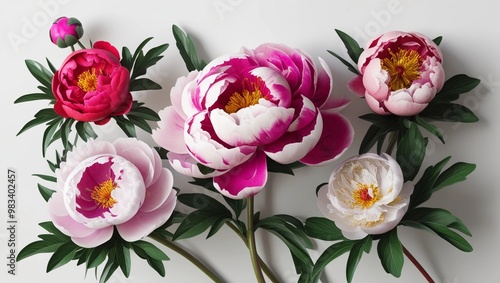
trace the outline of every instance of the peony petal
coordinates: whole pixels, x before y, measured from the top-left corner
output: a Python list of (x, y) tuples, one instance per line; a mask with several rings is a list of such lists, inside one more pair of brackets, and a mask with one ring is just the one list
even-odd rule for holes
[(211, 173), (207, 174), (203, 174), (200, 170), (197, 163), (198, 163), (191, 155), (187, 154), (179, 154), (171, 152), (167, 152), (167, 156), (171, 166), (178, 172), (182, 174), (187, 176), (191, 176), (197, 178), (207, 178), (217, 176), (225, 173), (227, 171), (222, 171), (216, 170)]
[(358, 75), (356, 76), (348, 82), (347, 86), (350, 91), (356, 94), (361, 97), (363, 97), (365, 96), (365, 92), (366, 90), (363, 84), (363, 77), (362, 75)]
[(84, 248), (93, 248), (105, 243), (111, 239), (114, 231), (113, 226), (110, 226), (105, 228), (97, 230), (93, 233), (92, 234), (85, 237), (72, 237), (72, 241), (77, 245)]
[(175, 190), (171, 190), (170, 194), (163, 204), (155, 210), (149, 212), (139, 211), (133, 218), (126, 222), (122, 224), (116, 226), (118, 232), (123, 239), (128, 242), (132, 242), (140, 240), (148, 235), (157, 228), (164, 224), (170, 217), (176, 205), (176, 201), (177, 199)]
[(227, 197), (234, 199), (242, 199), (256, 194), (262, 190), (267, 181), (267, 175), (268, 177), (267, 168), (266, 156), (262, 151), (257, 151), (251, 158), (244, 163), (232, 169), (223, 175), (214, 177), (214, 185), (216, 189), (220, 191), (220, 193)]
[(198, 74), (198, 71), (191, 71), (188, 75), (184, 77), (184, 76), (180, 77), (177, 79), (175, 84), (171, 89), (170, 94), (170, 98), (172, 106), (180, 117), (185, 120), (188, 116), (186, 114), (183, 110), (182, 103), (182, 96), (184, 89), (189, 84), (194, 80), (195, 80)]
[(174, 107), (169, 106), (159, 112), (160, 120), (158, 123), (158, 128), (154, 129), (152, 133), (152, 137), (157, 144), (166, 149), (180, 154), (188, 153), (184, 140), (184, 130), (185, 122), (184, 118), (180, 116)]
[(156, 209), (164, 203), (168, 196), (172, 193), (173, 187), (173, 176), (171, 172), (167, 169), (163, 168), (160, 176), (157, 181), (147, 188), (146, 193), (145, 199), (143, 204), (140, 208), (139, 211), (145, 212), (149, 212)]
[(336, 113), (332, 113), (320, 112), (323, 120), (323, 127), (321, 137), (313, 149), (303, 158), (300, 161), (305, 164), (312, 165), (321, 165), (333, 161), (343, 154), (352, 143), (354, 135), (354, 131), (349, 120), (340, 114)]
[(316, 89), (312, 100), (316, 106), (320, 106), (322, 108), (325, 102), (329, 100), (332, 91), (333, 81), (331, 71), (327, 64), (323, 59), (319, 57), (319, 61), (322, 69), (319, 69), (318, 74), (316, 85)]

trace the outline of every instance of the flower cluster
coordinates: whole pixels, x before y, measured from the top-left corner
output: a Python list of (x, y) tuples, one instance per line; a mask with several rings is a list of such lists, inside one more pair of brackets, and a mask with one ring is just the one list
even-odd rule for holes
[[(459, 162), (445, 168), (450, 156), (420, 172), (426, 153), (427, 138), (421, 133), (421, 127), (443, 141), (443, 135), (432, 121), (476, 122), (478, 118), (468, 109), (455, 101), (479, 84), (479, 80), (460, 74), (445, 80), (442, 53), (439, 48), (441, 37), (432, 40), (420, 33), (393, 31), (374, 38), (363, 48), (346, 33), (336, 30), (354, 64), (331, 52), (356, 75), (347, 84), (350, 90), (364, 98), (372, 112), (359, 117), (371, 123), (360, 145), (359, 154), (338, 163), (326, 183), (315, 184), (318, 207), (325, 217), (300, 218), (282, 214), (263, 216), (254, 210), (254, 196), (264, 188), (271, 172), (292, 174), (297, 167), (326, 165), (338, 160), (353, 142), (354, 130), (349, 120), (339, 112), (350, 103), (333, 88), (331, 70), (321, 57), (317, 62), (306, 52), (280, 44), (267, 43), (216, 58), (207, 63), (199, 58), (192, 38), (175, 25), (172, 30), (180, 53), (188, 70), (170, 89), (170, 105), (157, 113), (135, 99), (132, 92), (159, 90), (160, 85), (146, 77), (147, 69), (159, 61), (169, 44), (159, 45), (147, 51), (142, 50), (152, 38), (145, 39), (133, 53), (125, 46), (121, 53), (109, 42), (97, 41), (88, 49), (80, 42), (83, 32), (82, 24), (75, 18), (62, 17), (55, 21), (49, 32), (51, 42), (62, 48), (71, 47), (71, 52), (57, 69), (47, 59), (48, 69), (34, 60), (26, 60), (27, 69), (39, 82), (42, 93), (22, 95), (15, 103), (48, 99), (51, 107), (42, 109), (18, 133), (44, 123), (46, 127), (42, 140), (43, 158), (54, 141), (61, 140), (61, 149), (55, 151), (55, 160), (47, 160), (53, 175), (36, 174), (46, 181), (52, 181), (54, 189), (38, 184), (40, 193), (47, 202), (51, 221), (39, 224), (49, 233), (38, 236), (41, 240), (29, 244), (18, 255), (18, 260), (40, 253), (52, 253), (47, 271), (76, 260), (88, 269), (104, 265), (99, 282), (106, 282), (119, 267), (127, 278), (131, 271), (130, 251), (134, 252), (162, 276), (166, 274), (163, 262), (169, 257), (147, 238), (186, 257), (215, 282), (224, 282), (202, 262), (182, 248), (181, 240), (197, 236), (207, 230), (210, 238), (225, 224), (247, 244), (257, 282), (266, 282), (263, 273), (273, 282), (282, 282), (257, 254), (255, 230), (262, 229), (276, 235), (290, 250), (300, 282), (317, 282), (329, 262), (349, 251), (346, 273), (348, 282), (352, 281), (356, 267), (364, 251), (368, 254), (374, 241), (378, 241), (377, 252), (385, 271), (397, 277), (401, 274), (404, 253), (413, 262), (429, 283), (434, 281), (398, 239), (397, 228), (403, 226), (428, 229), (463, 251), (471, 251), (472, 247), (458, 232), (470, 236), (470, 232), (460, 220), (444, 209), (420, 206), (435, 192), (464, 179), (476, 168), (474, 164)], [(188, 193), (174, 187), (173, 173), (164, 166), (163, 159), (176, 171), (193, 178), (192, 184), (208, 189), (203, 193)], [(113, 121), (127, 135), (110, 142), (98, 136), (93, 129)], [(315, 261), (308, 255), (315, 239), (333, 242)], [(157, 146), (153, 147), (137, 139), (136, 127), (150, 134)], [(187, 214), (175, 210), (180, 202), (191, 209)], [(246, 210), (246, 220), (239, 219)]]

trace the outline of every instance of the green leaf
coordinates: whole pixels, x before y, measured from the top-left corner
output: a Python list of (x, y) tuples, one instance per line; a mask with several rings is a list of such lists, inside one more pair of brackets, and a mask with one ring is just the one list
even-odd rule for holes
[(57, 70), (54, 66), (47, 57), (46, 59), (47, 65), (48, 65), (50, 70), (52, 73), (53, 74), (57, 72)]
[(408, 130), (399, 142), (396, 154), (396, 159), (401, 168), (403, 172), (404, 177), (404, 181), (413, 180), (417, 174), (425, 157), (425, 151), (428, 140), (423, 137), (418, 127), (415, 123), (411, 123), (410, 127)]
[(52, 253), (56, 251), (63, 243), (62, 242), (58, 243), (51, 243), (41, 240), (43, 241), (36, 241), (29, 244), (23, 248), (21, 250), (18, 254), (16, 260), (20, 261), (31, 256), (41, 253)]
[(319, 276), (323, 271), (326, 266), (332, 261), (343, 254), (350, 250), (356, 241), (346, 240), (347, 241), (342, 241), (334, 244), (329, 247), (320, 255), (315, 264), (313, 268), (313, 277)]
[(162, 89), (161, 85), (147, 78), (139, 78), (141, 79), (136, 79), (130, 82), (130, 86), (129, 89), (131, 92), (134, 91), (153, 90), (158, 90)]
[[(401, 223), (404, 225), (412, 226), (416, 227), (412, 223), (408, 223), (408, 221), (414, 222), (426, 226), (430, 223), (431, 224), (443, 225), (444, 226), (455, 229), (469, 236), (472, 236), (471, 233), (461, 220), (455, 216), (445, 209), (437, 208), (418, 207), (409, 211), (404, 217)], [(416, 228), (422, 228), (421, 226)]]
[(44, 132), (42, 140), (42, 156), (45, 157), (45, 152), (49, 145), (53, 142), (53, 138), (56, 132), (62, 121), (62, 118), (58, 119), (56, 119), (52, 121), (48, 124), (48, 126)]
[(120, 64), (129, 70), (130, 74), (131, 73), (133, 65), (133, 60), (132, 55), (130, 51), (127, 47), (123, 47), (122, 50), (122, 58)]
[(466, 163), (462, 162), (459, 162), (454, 164), (447, 169), (442, 173), (439, 176), (434, 184), (432, 192), (438, 191), (444, 187), (466, 180), (467, 176), (475, 170), (476, 166), (475, 164)]
[(471, 252), (473, 249), (471, 245), (461, 236), (455, 232), (449, 229), (447, 226), (433, 223), (426, 223), (425, 225), (435, 232), (436, 234), (457, 248), (465, 252)]
[(445, 82), (441, 90), (436, 95), (435, 100), (440, 101), (444, 101), (448, 102), (453, 101), (458, 99), (460, 94), (468, 92), (475, 88), (480, 82), (480, 80), (475, 78), (470, 77), (464, 74), (459, 74), (452, 77)]
[(226, 197), (224, 197), (224, 199), (234, 212), (235, 213), (235, 217), (237, 220), (240, 216), (242, 211), (246, 208), (247, 204), (247, 199), (233, 199)]
[(128, 114), (127, 117), (131, 123), (140, 128), (151, 135), (152, 131), (151, 127), (143, 118), (130, 114)]
[(42, 196), (47, 203), (49, 199), (50, 199), (52, 195), (55, 191), (56, 190), (52, 190), (42, 185), (38, 184), (37, 183), (38, 189), (39, 191)]
[(452, 157), (446, 157), (434, 166), (429, 166), (424, 172), (422, 176), (419, 181), (415, 184), (413, 193), (410, 198), (410, 208), (414, 207), (424, 202), (430, 198), (434, 185), (434, 184), (441, 172), (441, 171), (450, 159)]
[(17, 134), (18, 135), (19, 135), (29, 129), (40, 124), (50, 121), (58, 117), (44, 116), (35, 117), (35, 118), (26, 123), (22, 128)]
[(220, 215), (215, 214), (211, 211), (201, 210), (196, 210), (186, 216), (177, 229), (174, 234), (173, 241), (177, 240), (189, 238), (196, 236), (202, 233), (206, 230), (219, 219)]
[(216, 234), (222, 227), (226, 222), (231, 221), (231, 218), (229, 217), (221, 216), (212, 224), (211, 228), (208, 233), (206, 238), (208, 239), (209, 238)]
[(140, 55), (140, 54), (147, 43), (153, 39), (153, 37), (149, 37), (147, 38), (141, 42), (134, 53), (132, 60), (132, 62), (135, 62)]
[(122, 116), (114, 116), (113, 118), (116, 120), (117, 124), (128, 137), (133, 137), (131, 138), (137, 137), (135, 129), (134, 124)]
[(64, 234), (58, 230), (52, 222), (49, 221), (45, 222), (39, 223), (39, 227), (40, 226), (44, 229), (50, 233), (51, 233), (60, 239), (61, 239), (61, 242), (67, 242), (71, 241), (70, 237)]
[(166, 273), (164, 265), (162, 261), (161, 260), (151, 259), (153, 258), (148, 258), (147, 261), (148, 263), (160, 276), (165, 277)]
[(76, 123), (75, 127), (79, 136), (83, 139), (82, 140), (86, 141), (90, 138), (93, 139), (97, 138), (97, 134), (94, 131), (91, 125), (87, 122), (82, 122), (80, 121)]
[(342, 31), (335, 29), (336, 32), (344, 44), (347, 49), (347, 52), (352, 61), (356, 63), (357, 64), (360, 55), (363, 51), (363, 50), (355, 40), (347, 34)]
[(119, 266), (115, 259), (114, 249), (108, 253), (108, 260), (105, 265), (101, 274), (100, 278), (99, 283), (104, 283), (108, 281), (111, 277), (113, 273), (117, 270)]
[(141, 107), (138, 103), (136, 106), (132, 107), (131, 112), (130, 110), (129, 114), (140, 117), (146, 120), (153, 121), (159, 121), (160, 119), (158, 115), (155, 111), (151, 109), (146, 107)]
[(352, 72), (356, 75), (360, 75), (360, 74), (356, 67), (352, 64), (343, 58), (341, 56), (330, 50), (327, 50), (327, 52), (328, 52), (339, 60), (348, 68), (348, 70)]
[(418, 115), (432, 120), (450, 122), (456, 122), (471, 123), (479, 121), (479, 118), (469, 109), (463, 105), (445, 102), (435, 102), (430, 104)]
[(79, 247), (72, 242), (67, 242), (60, 245), (50, 258), (48, 262), (46, 272), (49, 272), (67, 263), (73, 259), (77, 251), (77, 250), (81, 248)]
[(87, 269), (94, 268), (98, 266), (104, 262), (109, 251), (107, 248), (104, 248), (100, 246), (99, 247), (93, 248), (89, 255), (87, 259), (87, 263), (86, 267)]
[(37, 62), (33, 60), (25, 60), (25, 63), (30, 73), (44, 86), (50, 89), (51, 87), (52, 80), (53, 74), (44, 67), (44, 66)]
[(172, 30), (174, 37), (176, 41), (176, 45), (178, 49), (180, 54), (184, 61), (188, 71), (201, 70), (205, 67), (206, 63), (199, 59), (195, 45), (190, 35), (185, 33), (177, 26), (173, 24)]
[(215, 170), (215, 169), (208, 167), (200, 163), (197, 163), (197, 166), (199, 170), (203, 175), (207, 175), (214, 172)]
[(210, 211), (221, 216), (226, 216), (231, 217), (231, 212), (227, 208), (227, 207), (222, 204), (218, 201), (208, 195), (196, 193), (191, 193), (187, 194), (182, 194), (178, 195), (177, 200), (182, 203), (188, 206), (196, 209)]
[(41, 100), (48, 100), (53, 101), (55, 100), (53, 96), (50, 96), (44, 93), (31, 93), (22, 96), (18, 98), (14, 101), (14, 104), (26, 102), (30, 101)]
[(364, 238), (358, 241), (356, 241), (352, 247), (349, 255), (346, 267), (346, 274), (347, 282), (352, 282), (357, 266), (362, 256), (363, 251), (367, 253), (370, 251), (372, 243), (372, 237), (369, 235)]
[(32, 174), (32, 176), (38, 177), (44, 180), (51, 182), (57, 182), (57, 178), (53, 176), (46, 175), (40, 174)]
[(68, 147), (68, 138), (71, 131), (71, 128), (73, 124), (75, 121), (74, 119), (69, 119), (67, 118), (62, 124), (60, 129), (61, 131), (61, 138), (64, 149)]
[(267, 164), (267, 168), (268, 172), (281, 173), (291, 175), (293, 176), (294, 174), (292, 169), (289, 165), (285, 164), (282, 164), (268, 157), (266, 159)]
[(340, 229), (336, 226), (334, 222), (328, 219), (319, 217), (311, 217), (306, 219), (305, 226), (306, 233), (311, 237), (322, 240), (327, 241), (332, 241), (343, 240), (345, 239)]
[(144, 253), (150, 258), (161, 261), (169, 260), (169, 257), (160, 249), (156, 246), (148, 242), (141, 240), (134, 242), (131, 243), (133, 249), (136, 250), (136, 249), (143, 253)]
[(433, 41), (435, 44), (439, 46), (442, 40), (442, 36), (439, 36), (435, 38), (434, 37)]
[(400, 277), (404, 261), (404, 257), (403, 252), (402, 245), (398, 238), (397, 233), (397, 229), (393, 229), (381, 237), (377, 246), (377, 252), (383, 267), (386, 272), (391, 274), (396, 277)]
[(423, 119), (418, 115), (416, 115), (415, 118), (416, 123), (421, 126), (432, 134), (439, 138), (440, 140), (443, 144), (445, 143), (444, 138), (442, 134), (437, 127), (431, 124), (425, 120)]
[(115, 252), (116, 260), (120, 267), (125, 277), (128, 278), (130, 274), (131, 264), (130, 251), (126, 243), (120, 240), (119, 240), (115, 242)]

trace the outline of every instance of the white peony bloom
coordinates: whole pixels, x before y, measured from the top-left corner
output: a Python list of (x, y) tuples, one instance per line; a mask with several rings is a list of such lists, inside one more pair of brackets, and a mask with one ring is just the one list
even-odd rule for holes
[(318, 206), (324, 215), (335, 222), (336, 226), (341, 229), (344, 236), (349, 239), (360, 239), (370, 234), (381, 234), (395, 228), (407, 211), (413, 186), (404, 184), (402, 171), (398, 163), (390, 156), (386, 154), (382, 156), (371, 153), (367, 153), (349, 159), (342, 163), (333, 171), (328, 184), (322, 187), (318, 193)]

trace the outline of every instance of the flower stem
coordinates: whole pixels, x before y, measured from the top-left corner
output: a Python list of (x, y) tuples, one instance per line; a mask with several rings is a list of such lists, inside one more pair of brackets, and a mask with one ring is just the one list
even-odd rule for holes
[[(258, 260), (262, 270), (271, 281), (271, 282), (275, 283), (279, 283), (280, 281), (277, 277), (272, 271), (261, 258), (262, 257), (258, 256)], [(228, 225), (243, 241), (247, 247), (248, 248), (249, 248), (249, 244), (246, 237), (241, 233), (235, 225), (230, 222), (226, 222), (226, 225)]]
[(265, 282), (260, 265), (258, 259), (258, 254), (256, 248), (254, 229), (253, 225), (254, 209), (254, 197), (252, 196), (248, 198), (247, 215), (248, 226), (247, 235), (248, 246), (250, 253), (252, 263), (256, 278), (258, 283), (263, 283)]
[(410, 252), (406, 249), (404, 245), (402, 245), (403, 251), (403, 252), (407, 257), (415, 266), (421, 273), (429, 283), (433, 283), (435, 282), (423, 267)]
[(175, 244), (171, 241), (161, 235), (156, 233), (153, 233), (148, 236), (160, 243), (172, 250), (176, 252), (188, 260), (192, 263), (208, 276), (214, 282), (219, 283), (224, 282), (216, 276), (209, 268), (183, 248)]

